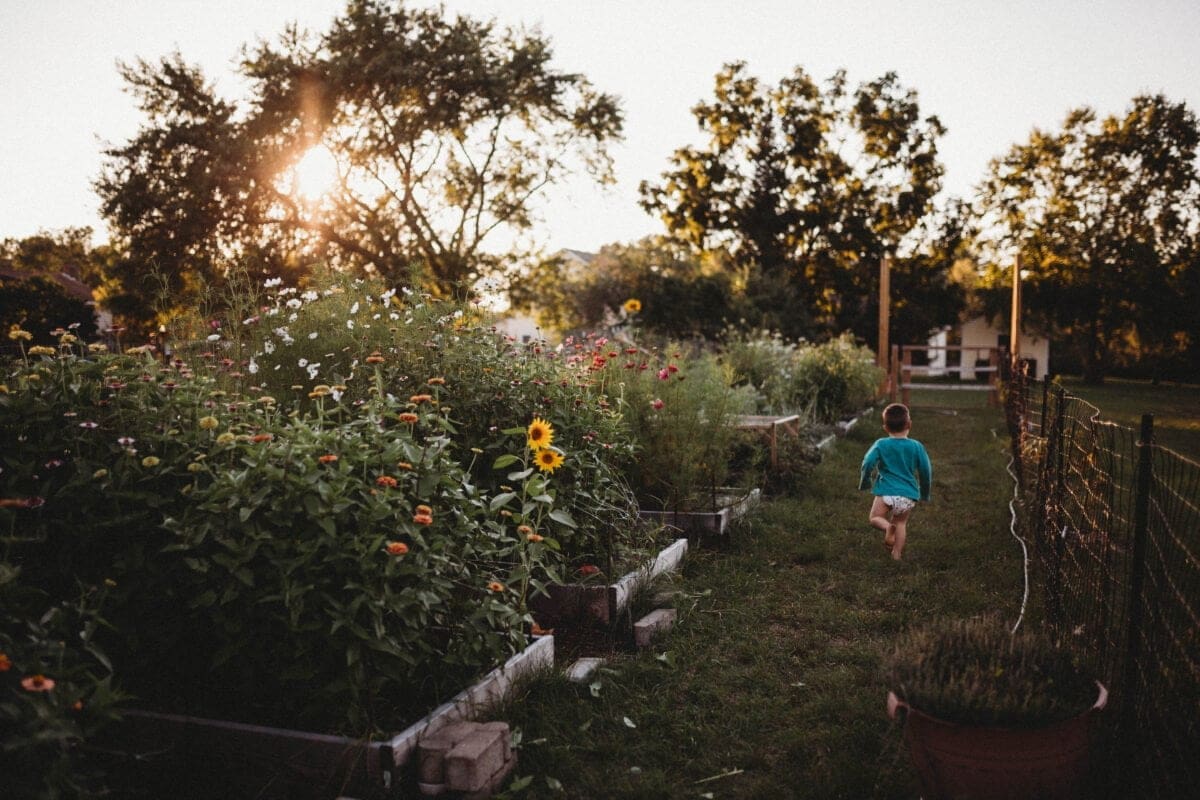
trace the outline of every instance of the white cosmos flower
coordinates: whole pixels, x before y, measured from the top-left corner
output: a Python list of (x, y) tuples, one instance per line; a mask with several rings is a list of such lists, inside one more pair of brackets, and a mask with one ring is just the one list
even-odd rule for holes
[(319, 336), (317, 331), (313, 331), (308, 334), (308, 337), (310, 340), (315, 339)]
[(248, 364), (247, 369), (250, 374), (255, 374), (258, 372), (259, 368), (254, 357), (251, 357)]
[(300, 358), (297, 363), (299, 367), (303, 368), (307, 367), (309, 363), (306, 358)]
[(349, 311), (350, 314), (356, 314), (359, 310), (360, 306), (359, 302), (356, 301), (351, 307)]
[(312, 302), (317, 300), (319, 296), (317, 292), (312, 290), (309, 290), (304, 292), (301, 296), (306, 302)]
[(264, 288), (272, 288), (281, 285), (282, 281), (282, 277), (277, 277), (268, 279), (264, 283)]
[(346, 328), (352, 330), (355, 326), (355, 324), (353, 320), (346, 320)]
[(268, 355), (274, 352), (275, 349), (275, 345), (273, 341), (268, 339), (263, 341), (263, 352)]
[(306, 368), (310, 381), (316, 378), (319, 372), (319, 367), (322, 365), (318, 362), (308, 364)]
[(290, 298), (286, 303), (287, 307), (294, 310), (300, 308), (303, 304), (301, 300), (296, 298)]

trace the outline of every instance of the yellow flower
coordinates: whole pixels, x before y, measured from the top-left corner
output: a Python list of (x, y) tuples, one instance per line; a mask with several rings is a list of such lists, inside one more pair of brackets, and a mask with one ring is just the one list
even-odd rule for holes
[(534, 458), (538, 468), (544, 472), (551, 473), (562, 464), (564, 460), (564, 456), (555, 449), (549, 448), (544, 448), (536, 451)]
[(263, 395), (258, 398), (256, 402), (260, 404), (267, 405), (271, 405), (277, 402), (275, 398), (267, 395)]
[(56, 355), (56, 349), (46, 346), (36, 345), (29, 348), (28, 353), (31, 355)]
[(0, 394), (9, 394), (10, 392), (9, 387), (5, 384), (0, 384)]
[(641, 311), (642, 307), (641, 301), (635, 298), (630, 298), (625, 301), (623, 305), (624, 310), (628, 313), (631, 314), (637, 313)]
[(219, 421), (216, 417), (209, 415), (200, 418), (198, 422), (199, 427), (204, 430), (212, 430), (219, 426)]
[(187, 465), (187, 471), (191, 473), (197, 473), (204, 470), (204, 466), (201, 462), (197, 461), (193, 461)]
[(535, 417), (527, 429), (527, 442), (530, 449), (536, 452), (549, 446), (553, 442), (554, 431), (552, 426), (548, 421)]
[(17, 325), (13, 324), (10, 328), (8, 335), (10, 339), (15, 341), (20, 340), (30, 340), (33, 338), (31, 333), (22, 329)]
[(332, 393), (331, 387), (322, 384), (315, 386), (308, 396), (312, 398), (327, 396)]
[(143, 458), (141, 463), (143, 467), (148, 468), (152, 468), (159, 465), (160, 459), (154, 456), (147, 456)]
[(72, 334), (68, 333), (63, 333), (60, 338), (60, 343), (66, 345), (72, 344), (77, 342), (78, 338)]
[(108, 474), (108, 470), (103, 468), (96, 470), (93, 474), (93, 479), (98, 480), (105, 478)]
[(221, 445), (230, 444), (236, 441), (236, 436), (231, 432), (226, 432), (219, 435), (216, 439), (216, 443)]
[(102, 353), (107, 352), (107, 346), (102, 343), (92, 343), (87, 346), (90, 353)]

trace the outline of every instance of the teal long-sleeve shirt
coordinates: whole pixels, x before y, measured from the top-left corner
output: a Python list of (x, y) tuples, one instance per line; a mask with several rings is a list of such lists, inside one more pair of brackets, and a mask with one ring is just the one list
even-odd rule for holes
[(918, 441), (904, 437), (893, 437), (889, 436), (877, 440), (865, 454), (861, 467), (859, 489), (871, 489), (874, 496), (903, 496), (914, 500), (929, 501), (932, 478), (932, 466), (924, 446)]

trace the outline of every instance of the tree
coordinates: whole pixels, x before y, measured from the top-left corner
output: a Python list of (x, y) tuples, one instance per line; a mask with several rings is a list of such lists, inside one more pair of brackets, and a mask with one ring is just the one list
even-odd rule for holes
[(662, 237), (648, 237), (631, 244), (615, 243), (603, 246), (584, 270), (559, 256), (545, 259), (513, 285), (509, 292), (515, 306), (535, 312), (542, 327), (561, 331), (598, 328), (618, 317), (625, 300), (637, 299), (642, 306), (636, 317), (640, 330), (664, 338), (718, 338), (726, 324), (736, 318), (740, 310), (731, 304), (736, 301), (728, 272), (707, 266), (673, 240)]
[(11, 325), (19, 325), (33, 334), (35, 344), (57, 344), (58, 337), (50, 333), (53, 329), (70, 327), (83, 340), (94, 339), (96, 332), (94, 289), (103, 296), (103, 277), (108, 255), (108, 248), (92, 248), (89, 242), (92, 230), (85, 228), (67, 228), (58, 232), (45, 232), (19, 239), (10, 238), (0, 241), (0, 326), (6, 332)]
[(748, 75), (743, 62), (727, 64), (716, 76), (714, 100), (698, 104), (692, 111), (709, 140), (701, 146), (680, 148), (672, 157), (672, 166), (659, 183), (642, 183), (642, 207), (663, 219), (669, 235), (698, 253), (721, 253), (731, 265), (746, 302), (756, 315), (751, 324), (778, 330), (790, 337), (832, 335), (848, 329), (866, 338), (876, 332), (879, 258), (896, 250), (927, 212), (942, 175), (935, 142), (945, 131), (935, 116), (922, 119), (915, 92), (902, 88), (894, 72), (850, 90), (844, 72), (837, 72), (822, 88), (800, 67), (773, 88)]
[(990, 261), (992, 285), (1009, 281), (1013, 253), (1021, 252), (1026, 270), (1024, 304), (1035, 323), (1066, 338), (1076, 348), (1087, 382), (1100, 383), (1119, 357), (1152, 356), (1169, 363), (1194, 347), (1200, 316), (1196, 302), (1200, 283), (1200, 188), (1196, 159), (1200, 133), (1195, 115), (1183, 104), (1157, 96), (1136, 96), (1124, 114), (1099, 119), (1089, 107), (1070, 111), (1060, 132), (1033, 131), (1027, 143), (1014, 145), (1007, 154), (992, 161), (979, 193), (980, 250)]
[[(95, 189), (127, 255), (116, 271), (132, 291), (148, 270), (163, 272), (181, 297), (196, 290), (200, 282), (219, 280), (223, 264), (232, 259), (276, 275), (322, 260), (337, 267), (379, 273), (400, 281), (416, 268), (431, 289), (443, 295), (502, 265), (503, 257), (483, 251), (484, 242), (498, 229), (525, 230), (533, 223), (533, 199), (546, 187), (580, 166), (602, 181), (612, 178), (607, 145), (620, 136), (622, 118), (615, 98), (595, 91), (582, 76), (552, 70), (550, 44), (543, 37), (461, 17), (448, 19), (441, 10), (394, 7), (380, 0), (353, 0), (325, 34), (310, 37), (288, 29), (275, 45), (264, 42), (244, 51), (240, 72), (250, 82), (249, 99), (242, 105), (219, 98), (200, 71), (175, 54), (153, 64), (142, 60), (121, 70), (147, 121), (132, 141), (112, 149)], [(324, 158), (331, 187), (321, 194), (304, 185), (309, 168)]]

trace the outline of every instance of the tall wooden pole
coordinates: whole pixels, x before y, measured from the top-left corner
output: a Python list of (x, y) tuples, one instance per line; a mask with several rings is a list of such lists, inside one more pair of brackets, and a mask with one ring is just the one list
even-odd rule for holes
[(1010, 357), (1013, 368), (1017, 365), (1020, 355), (1021, 318), (1022, 314), (1021, 287), (1021, 278), (1022, 260), (1019, 252), (1015, 259), (1013, 269), (1012, 296), (1012, 302), (1010, 326)]
[(880, 389), (884, 391), (892, 373), (889, 362), (890, 293), (890, 257), (882, 256), (880, 263), (879, 317), (877, 364), (884, 371), (884, 377), (885, 386)]

